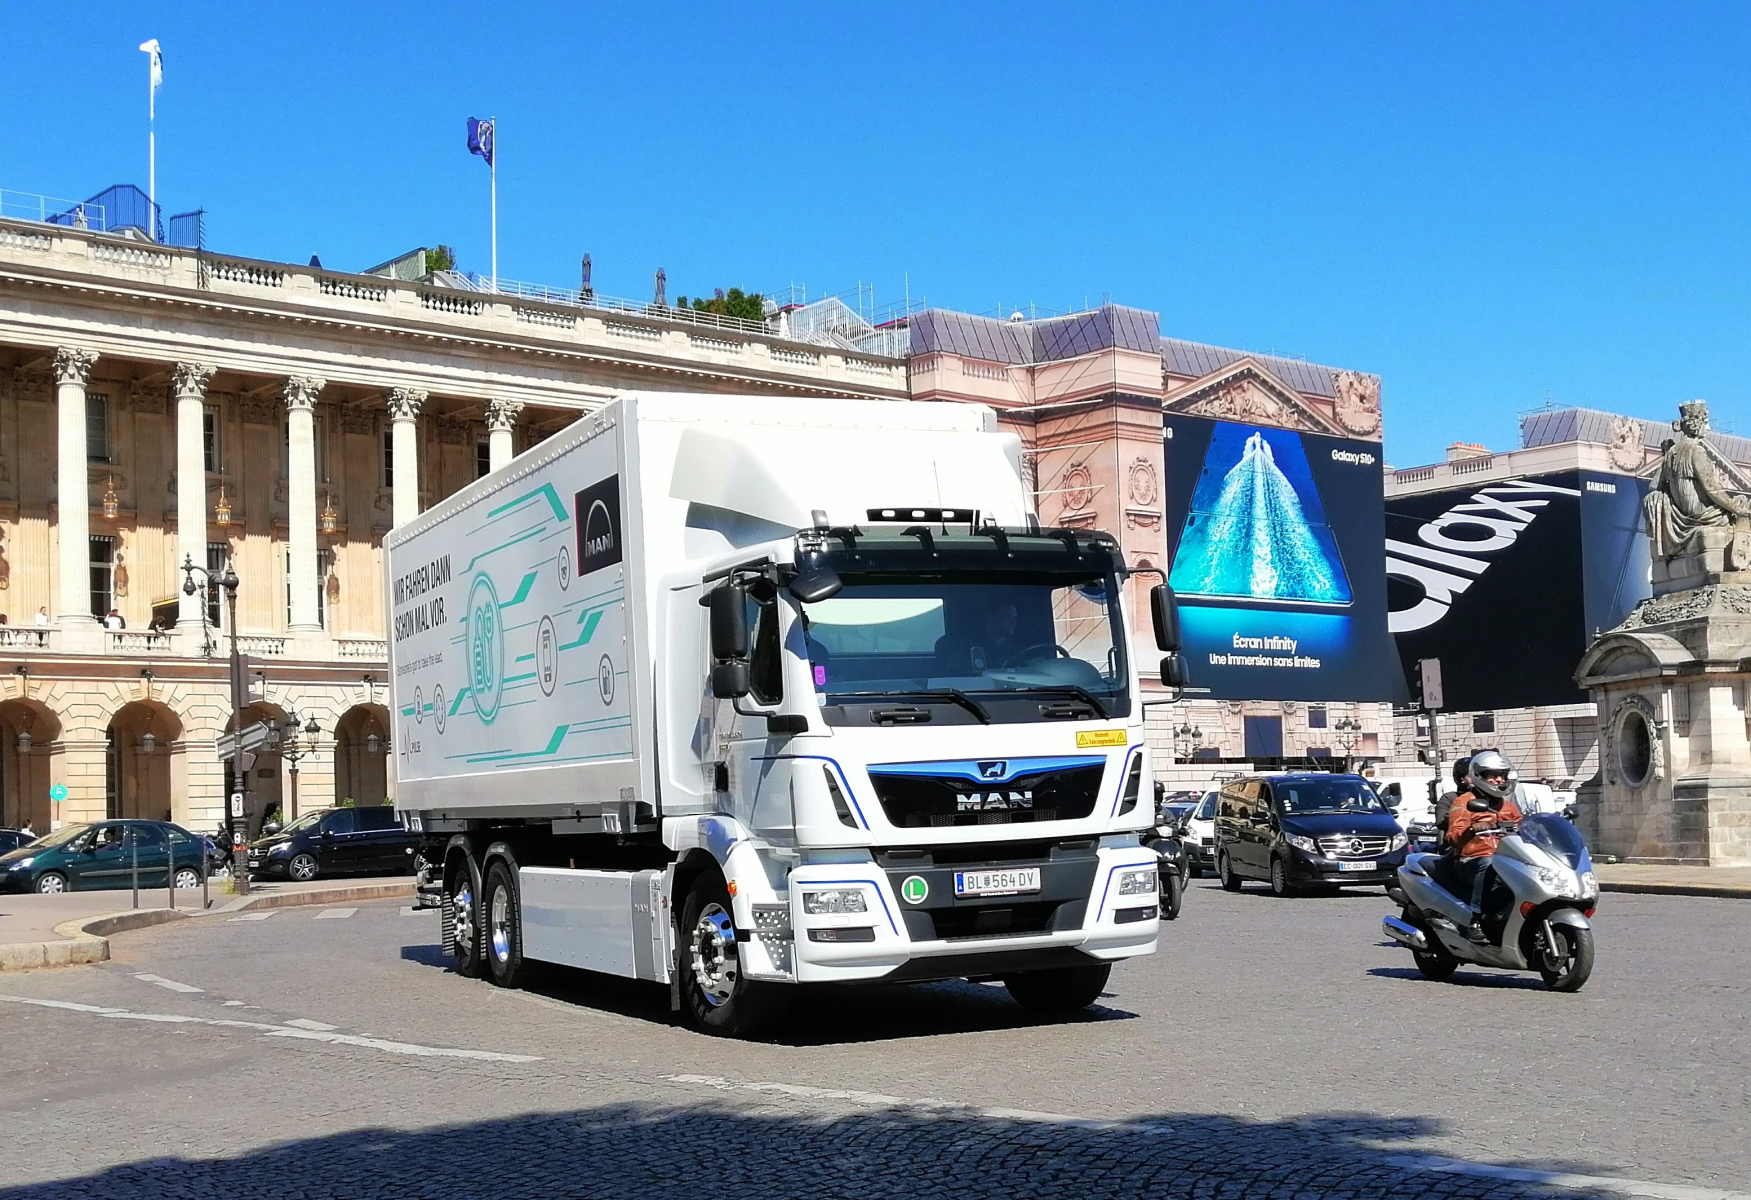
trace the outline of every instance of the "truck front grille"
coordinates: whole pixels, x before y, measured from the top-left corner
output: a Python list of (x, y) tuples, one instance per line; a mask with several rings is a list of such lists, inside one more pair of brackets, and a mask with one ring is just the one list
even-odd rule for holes
[(1004, 782), (987, 784), (968, 778), (965, 773), (945, 774), (893, 770), (887, 767), (872, 767), (870, 773), (874, 789), (891, 824), (903, 828), (931, 828), (1014, 824), (1086, 818), (1093, 812), (1106, 763), (1100, 761), (1018, 772)]

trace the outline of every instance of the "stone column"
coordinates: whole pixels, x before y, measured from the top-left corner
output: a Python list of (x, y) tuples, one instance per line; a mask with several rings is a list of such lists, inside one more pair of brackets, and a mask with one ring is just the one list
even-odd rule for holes
[(59, 593), (55, 612), (60, 625), (92, 626), (89, 563), (89, 495), (87, 465), (86, 385), (97, 355), (94, 351), (76, 347), (58, 347), (54, 356), (58, 417), (58, 513)]
[(283, 394), (288, 413), (288, 544), (290, 559), (289, 583), (291, 595), (289, 631), (295, 634), (318, 632), (317, 523), (313, 408), (327, 381), (316, 377), (291, 377), (285, 382)]
[[(175, 567), (176, 582), (180, 589), (183, 561), (192, 561), (197, 568), (206, 568), (207, 505), (204, 445), (204, 397), (215, 368), (203, 363), (181, 362), (174, 367), (172, 386), (176, 407), (176, 427), (178, 540)], [(178, 626), (199, 629), (206, 595), (203, 588), (192, 595), (180, 594)]]
[(392, 490), (392, 524), (398, 526), (416, 517), (420, 511), (419, 496), (417, 417), (429, 393), (419, 389), (396, 388), (389, 393), (387, 402), (392, 425)]
[(505, 465), (514, 457), (513, 440), (514, 428), (524, 405), (517, 401), (496, 399), (488, 402), (486, 408), (486, 422), (489, 432), (489, 468), (495, 472)]

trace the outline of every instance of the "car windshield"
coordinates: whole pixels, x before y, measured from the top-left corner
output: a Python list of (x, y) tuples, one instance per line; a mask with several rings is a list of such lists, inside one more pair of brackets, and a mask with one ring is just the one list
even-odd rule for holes
[(49, 848), (64, 845), (79, 837), (92, 828), (90, 824), (77, 824), (67, 826), (43, 836), (30, 844), (36, 848)]
[(1270, 785), (1273, 793), (1280, 803), (1284, 815), (1355, 812), (1385, 813), (1385, 808), (1376, 795), (1360, 779), (1337, 777), (1310, 779), (1273, 780)]
[(1587, 854), (1584, 840), (1578, 829), (1565, 818), (1552, 814), (1536, 814), (1522, 818), (1519, 831), (1522, 839), (1546, 850), (1568, 863), (1571, 868), (1580, 870), (1583, 857)]
[(300, 832), (314, 828), (325, 814), (327, 809), (304, 815), (283, 828), (280, 832), (285, 833)]
[(1215, 816), (1218, 796), (1216, 792), (1205, 793), (1204, 798), (1199, 804), (1194, 815), (1194, 819), (1206, 821), (1213, 820)]

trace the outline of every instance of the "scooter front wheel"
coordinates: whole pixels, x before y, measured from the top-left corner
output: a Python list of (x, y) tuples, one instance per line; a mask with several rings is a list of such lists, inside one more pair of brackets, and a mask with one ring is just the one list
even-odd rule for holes
[(1535, 937), (1535, 952), (1540, 975), (1551, 990), (1572, 993), (1580, 990), (1590, 977), (1595, 955), (1594, 942), (1591, 930), (1567, 925), (1548, 926), (1555, 934), (1555, 945), (1546, 945), (1543, 931)]

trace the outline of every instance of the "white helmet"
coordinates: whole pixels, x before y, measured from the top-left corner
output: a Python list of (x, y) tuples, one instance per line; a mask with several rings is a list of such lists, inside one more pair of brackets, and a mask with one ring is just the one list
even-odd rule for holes
[[(1517, 774), (1511, 762), (1499, 750), (1483, 750), (1471, 758), (1468, 776), (1469, 787), (1477, 793), (1497, 800), (1504, 799), (1513, 789), (1517, 780)], [(1495, 777), (1501, 781), (1496, 783), (1491, 777)]]

